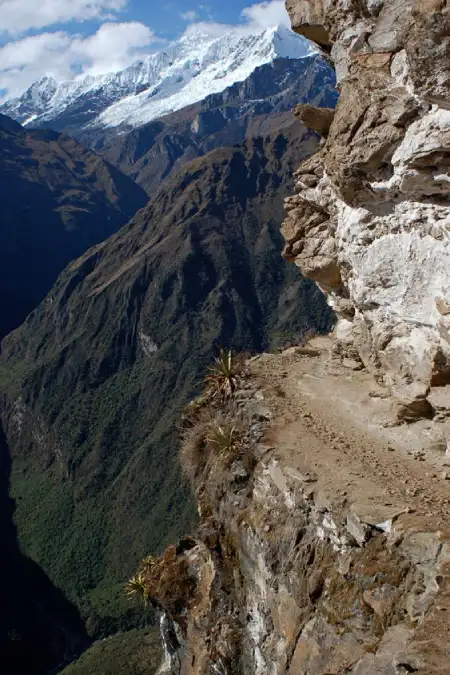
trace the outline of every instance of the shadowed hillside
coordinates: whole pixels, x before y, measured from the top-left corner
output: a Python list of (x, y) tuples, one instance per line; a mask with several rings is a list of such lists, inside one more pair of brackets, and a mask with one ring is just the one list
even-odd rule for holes
[(2, 309), (0, 317), (0, 338), (20, 324), (31, 310), (41, 302), (64, 267), (94, 244), (98, 243), (114, 233), (132, 217), (148, 200), (144, 191), (129, 178), (91, 151), (86, 150), (68, 136), (51, 131), (26, 130), (6, 116), (0, 115), (0, 302)]
[(13, 521), (15, 505), (9, 494), (9, 485), (11, 462), (5, 436), (0, 425), (0, 566), (2, 573), (2, 579), (0, 595), (1, 606), (0, 619), (0, 670), (3, 675), (30, 675), (46, 673), (60, 664), (70, 660), (87, 646), (88, 640), (83, 623), (75, 607), (68, 602), (61, 591), (55, 587), (37, 564), (22, 554), (20, 550)]
[(283, 214), (283, 198), (292, 188), (292, 170), (318, 143), (298, 122), (276, 134), (252, 139), (238, 147), (218, 150), (190, 164), (166, 182), (154, 199), (121, 231), (74, 262), (62, 274), (45, 302), (30, 316), (22, 327), (4, 341), (0, 373), (0, 385), (8, 400), (2, 412), (13, 457), (13, 491), (18, 501), (17, 520), (21, 544), (80, 608), (94, 635), (107, 619), (110, 631), (129, 606), (123, 598), (123, 583), (143, 554), (160, 549), (190, 527), (194, 513), (187, 486), (181, 481), (177, 458), (177, 424), (181, 409), (197, 390), (219, 344), (238, 350), (258, 351), (280, 344), (311, 329), (327, 332), (333, 320), (320, 292), (282, 260), (279, 227)]

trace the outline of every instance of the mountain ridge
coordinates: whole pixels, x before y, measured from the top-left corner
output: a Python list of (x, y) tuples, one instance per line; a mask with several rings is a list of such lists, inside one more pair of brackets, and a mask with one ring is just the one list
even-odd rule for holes
[(246, 137), (265, 136), (292, 124), (294, 117), (291, 111), (295, 103), (307, 101), (318, 106), (334, 106), (337, 97), (334, 75), (326, 62), (319, 54), (298, 60), (279, 59), (259, 67), (243, 82), (234, 84), (223, 91), (209, 96), (197, 103), (123, 134), (116, 135), (98, 130), (79, 132), (81, 140), (123, 171), (145, 189), (150, 196), (158, 189), (161, 183), (171, 172), (181, 169), (182, 165), (218, 147), (229, 147), (244, 142)]
[(283, 26), (278, 26), (256, 34), (241, 34), (231, 33), (215, 38), (199, 33), (186, 35), (160, 52), (152, 54), (121, 71), (99, 76), (87, 76), (59, 84), (54, 78), (46, 77), (35, 83), (19, 97), (6, 102), (0, 108), (0, 113), (7, 114), (25, 125), (43, 126), (50, 123), (56, 130), (61, 130), (60, 120), (69, 113), (78, 116), (78, 126), (94, 128), (137, 127), (152, 120), (201, 100), (211, 94), (220, 92), (236, 82), (243, 81), (259, 66), (279, 58), (299, 59), (309, 55), (313, 50), (309, 43)]
[(68, 263), (92, 246), (115, 232), (131, 218), (138, 209), (145, 205), (148, 197), (141, 188), (112, 165), (93, 152), (84, 148), (67, 135), (48, 130), (27, 130), (8, 117), (0, 114), (0, 169), (2, 226), (0, 232), (0, 298), (3, 310), (0, 320), (0, 339), (7, 333), (18, 326), (46, 295), (59, 274)]

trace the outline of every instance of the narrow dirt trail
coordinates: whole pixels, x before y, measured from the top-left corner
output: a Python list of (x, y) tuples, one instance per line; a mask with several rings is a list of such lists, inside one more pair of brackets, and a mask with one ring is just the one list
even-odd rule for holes
[(450, 438), (449, 422), (422, 421), (409, 425), (395, 425), (389, 398), (366, 371), (353, 371), (329, 360), (330, 338), (316, 338), (310, 342), (307, 349), (293, 348), (277, 355), (264, 354), (252, 360), (252, 372), (264, 381), (267, 401), (275, 420), (268, 439), (276, 448), (276, 455), (287, 460), (300, 471), (315, 473), (320, 490), (348, 501), (382, 504), (399, 512), (407, 511), (408, 526), (414, 521), (416, 528), (450, 530), (450, 458), (445, 455), (445, 434)]
[[(251, 370), (258, 379), (266, 404), (272, 415), (272, 423), (264, 440), (268, 459), (272, 458), (281, 464), (285, 473), (300, 474), (303, 482), (309, 483), (316, 505), (321, 503), (326, 511), (340, 513), (354, 511), (367, 523), (374, 525), (388, 523), (390, 546), (395, 546), (406, 533), (414, 532), (422, 543), (418, 559), (432, 561), (450, 543), (450, 455), (446, 439), (450, 439), (450, 419), (423, 420), (409, 425), (396, 425), (389, 397), (368, 372), (353, 370), (330, 360), (331, 338), (315, 338), (304, 348), (291, 348), (278, 355), (264, 354), (251, 359)], [(422, 675), (450, 673), (449, 651), (450, 639), (450, 559), (442, 565), (435, 589), (438, 596), (415, 631), (415, 643), (425, 659), (426, 668), (417, 670)], [(428, 549), (424, 542), (438, 542)]]

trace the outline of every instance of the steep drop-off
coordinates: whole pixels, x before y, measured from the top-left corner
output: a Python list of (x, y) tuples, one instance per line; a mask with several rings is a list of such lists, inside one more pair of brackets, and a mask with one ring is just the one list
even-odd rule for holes
[(296, 123), (273, 136), (255, 138), (236, 148), (218, 150), (192, 163), (170, 179), (138, 215), (108, 241), (95, 247), (65, 270), (43, 304), (3, 344), (0, 379), (3, 400), (2, 415), (12, 455), (12, 496), (17, 500), (16, 519), (21, 546), (82, 611), (92, 633), (98, 631), (99, 617), (118, 617), (127, 607), (122, 584), (144, 553), (157, 550), (189, 528), (194, 512), (186, 485), (180, 480), (176, 447), (179, 412), (193, 394), (219, 344), (250, 352), (282, 343), (311, 329), (326, 333), (333, 320), (320, 292), (281, 259), (280, 227), (284, 198), (292, 189), (291, 177), (294, 166), (317, 147), (317, 139)]
[(132, 217), (148, 200), (146, 193), (128, 177), (92, 152), (85, 149), (68, 136), (50, 131), (26, 130), (8, 117), (0, 115), (0, 208), (1, 216), (0, 239), (0, 338), (19, 325), (25, 318), (43, 299), (65, 266), (88, 249), (114, 233)]

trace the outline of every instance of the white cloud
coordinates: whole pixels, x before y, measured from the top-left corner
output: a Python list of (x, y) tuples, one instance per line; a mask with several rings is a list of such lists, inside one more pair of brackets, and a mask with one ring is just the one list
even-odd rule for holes
[(209, 36), (213, 38), (221, 36), (229, 32), (239, 30), (236, 26), (213, 22), (211, 21), (202, 21), (200, 22), (191, 23), (186, 29), (185, 34), (190, 35), (196, 33), (201, 33)]
[(74, 79), (75, 73), (96, 74), (122, 69), (142, 54), (142, 49), (146, 47), (155, 39), (152, 31), (146, 25), (136, 22), (125, 23), (104, 23), (94, 35), (85, 38), (63, 32), (48, 32), (9, 43), (0, 49), (0, 90), (5, 89), (9, 98), (19, 94), (37, 80), (41, 79), (44, 75), (51, 76), (58, 80)]
[(193, 22), (194, 21), (198, 18), (198, 15), (196, 11), (192, 10), (188, 11), (187, 11), (180, 14), (181, 19), (185, 21)]
[[(102, 24), (95, 34), (86, 37), (64, 31), (45, 32), (11, 41), (0, 47), (0, 100), (19, 95), (32, 84), (46, 75), (61, 81), (72, 79), (80, 74), (98, 74), (120, 70), (149, 51), (148, 46), (156, 39), (151, 29), (139, 22), (131, 21), (122, 23), (110, 21)], [(83, 21), (91, 18), (102, 19), (127, 7), (129, 0), (0, 0), (0, 35), (6, 33), (17, 36), (26, 31), (71, 21)], [(198, 15), (194, 10), (184, 13), (183, 19), (193, 22), (187, 26), (186, 33), (201, 31), (215, 38), (232, 31), (243, 34), (260, 31), (279, 24), (290, 25), (283, 0), (268, 0), (261, 3), (252, 4), (243, 10), (240, 24), (228, 25), (214, 22), (208, 5), (198, 5), (198, 11), (207, 16), (208, 21), (196, 22)]]
[(39, 29), (53, 25), (74, 21), (84, 21), (90, 19), (99, 19), (112, 18), (111, 13), (125, 9), (129, 0), (0, 0), (0, 33), (15, 35), (26, 32), (31, 29)]
[(74, 55), (78, 55), (80, 63), (83, 67), (83, 71), (95, 75), (107, 72), (120, 70), (138, 57), (142, 48), (146, 47), (156, 39), (153, 32), (144, 24), (137, 22), (129, 22), (125, 23), (104, 23), (95, 34), (86, 38), (79, 38), (72, 41), (71, 50)]
[(244, 9), (241, 14), (243, 20), (241, 24), (233, 25), (223, 24), (211, 21), (206, 21), (191, 23), (186, 30), (187, 35), (198, 31), (204, 33), (213, 37), (217, 37), (232, 31), (244, 34), (251, 32), (258, 32), (279, 25), (291, 26), (290, 20), (286, 10), (284, 0), (267, 0), (265, 2), (254, 4)]
[(288, 27), (292, 26), (286, 9), (284, 0), (272, 0), (253, 5), (243, 10), (242, 15), (248, 22), (249, 25), (253, 28), (259, 28), (263, 29), (282, 24)]

